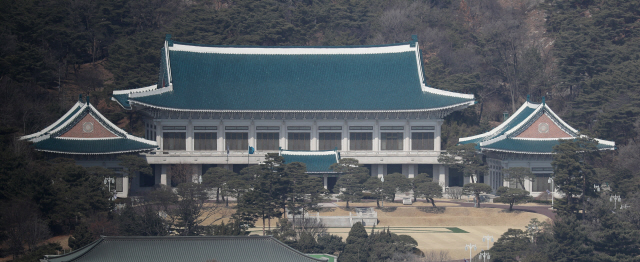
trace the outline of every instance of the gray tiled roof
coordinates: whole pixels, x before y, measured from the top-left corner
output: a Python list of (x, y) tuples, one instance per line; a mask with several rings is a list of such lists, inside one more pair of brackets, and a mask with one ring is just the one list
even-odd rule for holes
[(55, 262), (71, 261), (86, 262), (162, 262), (191, 261), (204, 262), (208, 261), (231, 262), (262, 261), (285, 262), (319, 261), (323, 260), (313, 258), (293, 249), (270, 236), (205, 236), (183, 237), (176, 236), (156, 237), (113, 237), (103, 236), (94, 243), (68, 254), (59, 256), (47, 256), (48, 261)]

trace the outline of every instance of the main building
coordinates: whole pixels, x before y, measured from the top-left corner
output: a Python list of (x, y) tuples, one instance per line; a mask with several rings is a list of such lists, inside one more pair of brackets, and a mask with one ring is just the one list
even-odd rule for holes
[[(376, 46), (320, 47), (207, 46), (174, 42), (168, 34), (162, 51), (158, 83), (147, 87), (129, 90), (114, 91), (113, 99), (126, 109), (136, 110), (144, 116), (145, 139), (158, 142), (159, 149), (142, 154), (154, 168), (154, 175), (150, 177), (141, 176), (132, 182), (132, 190), (171, 184), (171, 165), (187, 165), (196, 179), (213, 166), (224, 167), (237, 172), (248, 165), (261, 163), (266, 153), (279, 153), (311, 159), (315, 156), (327, 160), (328, 155), (345, 158), (354, 158), (369, 168), (372, 176), (382, 176), (396, 172), (411, 177), (418, 173), (428, 173), (444, 184), (447, 168), (437, 162), (441, 149), (441, 126), (446, 115), (474, 104), (474, 96), (435, 89), (426, 85), (417, 37), (406, 43)], [(315, 172), (324, 178), (325, 186), (331, 188), (338, 178), (330, 172)], [(256, 148), (254, 155), (247, 152), (250, 147)], [(327, 167), (318, 168), (326, 171)]]

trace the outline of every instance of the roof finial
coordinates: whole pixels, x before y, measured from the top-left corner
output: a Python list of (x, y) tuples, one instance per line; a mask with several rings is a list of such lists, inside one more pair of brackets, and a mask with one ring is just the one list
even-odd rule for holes
[(412, 37), (410, 38), (412, 38), (410, 46), (413, 47), (415, 47), (417, 42), (418, 42), (418, 36), (416, 35), (412, 35)]
[(544, 106), (545, 102), (545, 98), (546, 97), (542, 96), (542, 103)]
[(79, 94), (78, 102), (79, 100), (79, 102), (83, 102), (82, 99), (82, 94)]
[(527, 97), (527, 102), (530, 102), (530, 94), (528, 94)]
[(173, 46), (173, 42), (171, 38), (172, 37), (171, 34), (166, 34), (165, 41), (167, 42), (168, 46), (172, 47)]
[(86, 97), (86, 103), (89, 104), (90, 104), (90, 97), (88, 94)]

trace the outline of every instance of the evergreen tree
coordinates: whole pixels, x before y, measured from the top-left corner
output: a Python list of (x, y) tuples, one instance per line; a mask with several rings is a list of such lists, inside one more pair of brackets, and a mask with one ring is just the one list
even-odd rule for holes
[(382, 193), (384, 197), (391, 200), (391, 202), (394, 202), (395, 198), (397, 192), (405, 192), (409, 190), (411, 185), (409, 179), (402, 174), (398, 173), (394, 173), (386, 176), (384, 181), (382, 185)]
[(339, 261), (348, 262), (364, 262), (368, 260), (370, 249), (367, 233), (363, 225), (359, 221), (352, 226), (350, 231), (346, 240), (346, 244), (343, 251), (340, 255), (338, 259)]
[(565, 194), (565, 198), (557, 202), (554, 208), (562, 213), (572, 213), (577, 216), (579, 211), (584, 209), (585, 198), (597, 196), (593, 187), (595, 175), (595, 171), (590, 164), (598, 153), (596, 141), (583, 138), (580, 139), (563, 141), (558, 145), (554, 146), (554, 152), (552, 164), (554, 168), (554, 181), (559, 190)]

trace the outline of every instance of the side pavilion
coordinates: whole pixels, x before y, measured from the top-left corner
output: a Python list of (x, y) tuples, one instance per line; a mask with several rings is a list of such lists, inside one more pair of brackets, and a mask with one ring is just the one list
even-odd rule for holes
[[(534, 197), (552, 190), (547, 180), (553, 176), (553, 168), (551, 164), (553, 157), (553, 147), (563, 140), (568, 140), (580, 137), (579, 131), (573, 128), (556, 115), (546, 103), (543, 96), (541, 103), (537, 104), (533, 103), (528, 100), (510, 117), (497, 127), (483, 134), (459, 139), (459, 144), (475, 143), (478, 149), (485, 155), (489, 170), (488, 174), (484, 178), (484, 183), (488, 184), (495, 190), (502, 186), (517, 187), (514, 183), (510, 183), (504, 179), (508, 174), (503, 173), (503, 169), (515, 167), (523, 167), (530, 168), (535, 177), (531, 180), (525, 182), (525, 190), (529, 191)], [(597, 139), (599, 150), (615, 150), (615, 142)]]
[(136, 154), (155, 150), (158, 146), (157, 142), (133, 136), (112, 123), (101, 114), (90, 102), (88, 96), (85, 103), (80, 94), (78, 102), (64, 115), (51, 125), (36, 133), (24, 136), (19, 139), (32, 142), (35, 150), (45, 152), (49, 158), (62, 157), (74, 159), (78, 165), (86, 167), (98, 166), (113, 170), (118, 175), (113, 179), (111, 188), (115, 190), (116, 196), (122, 198), (128, 197), (130, 185), (127, 172), (119, 164), (117, 157), (126, 154)]

